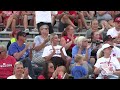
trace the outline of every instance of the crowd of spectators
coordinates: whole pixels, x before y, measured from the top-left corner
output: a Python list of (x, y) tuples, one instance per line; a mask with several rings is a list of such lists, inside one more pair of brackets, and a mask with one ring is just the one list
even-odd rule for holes
[[(9, 27), (11, 27), (10, 41), (7, 46), (3, 45), (0, 45), (0, 79), (119, 79), (120, 75), (120, 18), (120, 11), (0, 11), (0, 23), (2, 23), (5, 28), (0, 30), (3, 33), (8, 31)], [(28, 27), (30, 25), (34, 26), (33, 27), (32, 31), (40, 33), (34, 37), (34, 40), (31, 45), (27, 40), (27, 36), (30, 31)], [(58, 21), (58, 32), (62, 32), (60, 36), (54, 33), (54, 26)], [(75, 35), (75, 32), (83, 32), (87, 33), (83, 36)], [(16, 27), (18, 25), (23, 25), (24, 30), (17, 30)], [(88, 25), (87, 20), (91, 20)]]

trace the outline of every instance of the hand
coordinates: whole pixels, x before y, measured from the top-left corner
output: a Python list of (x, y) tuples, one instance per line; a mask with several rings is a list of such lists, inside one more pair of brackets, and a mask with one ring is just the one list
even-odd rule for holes
[(60, 52), (62, 52), (63, 46), (60, 48)]
[(56, 52), (55, 48), (53, 47), (55, 46), (52, 46), (53, 52), (54, 54)]
[(56, 78), (58, 74), (58, 66), (52, 75), (52, 78)]
[(48, 43), (46, 42), (50, 41), (50, 37), (49, 36), (45, 39), (45, 43)]
[(30, 47), (30, 43), (28, 42), (27, 41), (25, 48), (26, 50)]
[(28, 79), (28, 74), (29, 76), (28, 69), (29, 68), (25, 68), (24, 73), (24, 77), (22, 78), (27, 79)]
[(92, 44), (91, 43), (87, 45), (86, 49), (89, 49), (90, 48)]

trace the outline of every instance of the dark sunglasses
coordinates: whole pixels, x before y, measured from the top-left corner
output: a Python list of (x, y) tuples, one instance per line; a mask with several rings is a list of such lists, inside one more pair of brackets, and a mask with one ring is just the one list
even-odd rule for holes
[(3, 52), (5, 51), (0, 51), (0, 54)]

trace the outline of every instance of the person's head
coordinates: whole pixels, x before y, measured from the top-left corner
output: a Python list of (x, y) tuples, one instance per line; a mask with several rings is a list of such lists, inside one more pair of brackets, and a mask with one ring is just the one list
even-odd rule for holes
[(103, 40), (103, 42), (108, 44), (113, 45), (114, 43), (114, 38), (111, 37), (111, 35), (107, 35)]
[(50, 33), (50, 40), (52, 44), (57, 45), (59, 41), (58, 35), (56, 33), (52, 33), (51, 35)]
[(49, 26), (45, 24), (45, 25), (40, 26), (39, 30), (39, 34), (42, 35), (48, 36), (49, 32)]
[(77, 46), (82, 47), (80, 46), (84, 47), (87, 47), (88, 43), (88, 42), (87, 38), (83, 36), (78, 36), (80, 37), (75, 38), (75, 42), (74, 42)]
[(5, 58), (7, 54), (7, 49), (5, 45), (0, 45), (0, 59)]
[(60, 66), (56, 68), (57, 72), (58, 79), (62, 79), (64, 77), (65, 73), (67, 73), (66, 67), (64, 66)]
[(98, 20), (97, 19), (93, 19), (90, 24), (93, 31), (97, 31), (98, 29)]
[(112, 46), (108, 44), (104, 44), (101, 49), (99, 57), (100, 58), (106, 55), (109, 55), (110, 56), (113, 46)]
[(14, 70), (13, 74), (18, 75), (22, 75), (24, 73), (24, 69), (23, 64), (21, 61), (17, 61), (19, 62), (16, 62), (14, 66)]
[(91, 34), (91, 40), (99, 40), (100, 38), (100, 33), (97, 31), (93, 32)]
[(16, 38), (18, 32), (22, 31), (18, 29), (17, 29), (13, 31), (12, 30), (11, 37), (15, 37)]
[(46, 79), (47, 79), (51, 78), (47, 75), (50, 74), (52, 75), (54, 71), (54, 66), (52, 62), (48, 61), (46, 61), (43, 65), (43, 72), (42, 73)]
[(118, 15), (115, 15), (114, 19), (115, 27), (118, 29), (120, 29), (120, 14), (116, 14)]
[(77, 63), (78, 63), (82, 64), (83, 62), (83, 56), (81, 54), (77, 54), (75, 57), (74, 61)]
[(65, 36), (74, 34), (74, 27), (70, 25), (68, 25), (63, 32), (61, 36)]
[(21, 41), (21, 42), (25, 43), (27, 35), (25, 32), (21, 31), (20, 30), (17, 34), (17, 38), (16, 36), (17, 40), (17, 41)]

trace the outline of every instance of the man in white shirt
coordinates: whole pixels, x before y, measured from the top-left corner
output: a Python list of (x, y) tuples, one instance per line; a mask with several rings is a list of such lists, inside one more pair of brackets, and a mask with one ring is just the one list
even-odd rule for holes
[(50, 34), (53, 33), (53, 28), (51, 23), (52, 23), (51, 15), (51, 11), (35, 11), (35, 18), (38, 30), (39, 30), (40, 26), (45, 25), (43, 24), (47, 24), (49, 27), (49, 32)]
[(107, 35), (111, 35), (113, 37), (111, 38), (116, 38), (120, 32), (120, 14), (117, 14), (114, 19), (115, 27), (112, 28), (107, 31)]

